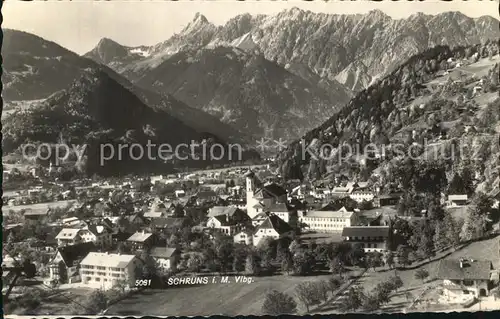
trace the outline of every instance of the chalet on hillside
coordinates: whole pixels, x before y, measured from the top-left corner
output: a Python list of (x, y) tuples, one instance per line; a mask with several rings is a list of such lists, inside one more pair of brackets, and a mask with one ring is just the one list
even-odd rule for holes
[(438, 267), (438, 273), (437, 277), (443, 281), (443, 294), (450, 299), (467, 299), (471, 297), (488, 296), (489, 294), (490, 281), (493, 268), (491, 261), (482, 261), (471, 259), (463, 258), (458, 260), (441, 260)]

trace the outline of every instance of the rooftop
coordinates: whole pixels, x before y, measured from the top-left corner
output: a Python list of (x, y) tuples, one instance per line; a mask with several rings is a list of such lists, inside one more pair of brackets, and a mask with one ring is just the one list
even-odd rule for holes
[(257, 227), (256, 232), (260, 229), (273, 229), (280, 234), (286, 233), (292, 230), (292, 229), (289, 224), (276, 215), (272, 214), (270, 214), (266, 220), (261, 224)]
[(90, 252), (96, 249), (94, 242), (87, 242), (68, 246), (60, 247), (57, 249), (62, 258), (64, 262), (67, 266), (72, 266), (74, 262), (83, 258)]
[(153, 235), (152, 233), (141, 232), (137, 232), (127, 239), (127, 241), (139, 242), (143, 242), (145, 241)]
[(345, 207), (344, 207), (337, 211), (316, 211), (316, 210), (308, 212), (307, 213), (304, 217), (309, 217), (328, 218), (350, 218), (353, 214), (352, 210), (351, 212), (350, 212), (345, 209)]
[(80, 230), (81, 229), (77, 229), (63, 228), (58, 234), (56, 237), (56, 239), (74, 239), (79, 234)]
[(150, 254), (152, 257), (165, 258), (169, 258), (173, 256), (177, 251), (177, 249), (176, 248), (162, 247), (155, 247), (151, 249)]
[(124, 268), (136, 257), (133, 255), (114, 254), (106, 253), (90, 252), (81, 262), (81, 265), (98, 266), (105, 267)]
[(209, 211), (208, 217), (212, 217), (224, 215), (231, 216), (236, 215), (234, 214), (240, 211), (243, 212), (238, 207), (232, 206), (213, 206)]
[(468, 198), (469, 197), (465, 194), (456, 194), (454, 195), (449, 195), (448, 198), (449, 201), (455, 201), (453, 200), (462, 201), (466, 201)]
[(469, 260), (471, 259), (462, 261), (460, 260), (441, 260), (438, 267), (438, 278), (442, 279), (455, 280), (461, 280), (465, 279), (474, 280), (490, 280), (490, 271), (493, 269), (491, 261)]
[(347, 237), (389, 237), (389, 226), (355, 226), (353, 227), (345, 227), (342, 232), (342, 236)]

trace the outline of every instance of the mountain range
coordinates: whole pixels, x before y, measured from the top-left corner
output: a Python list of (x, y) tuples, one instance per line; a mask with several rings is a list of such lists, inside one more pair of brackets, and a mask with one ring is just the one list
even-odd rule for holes
[[(285, 65), (290, 63), (303, 64), (319, 75), (332, 81), (336, 79), (351, 89), (359, 90), (366, 87), (375, 79), (382, 77), (413, 55), (433, 46), (442, 45), (454, 46), (478, 43), (487, 39), (495, 39), (499, 37), (498, 20), (488, 16), (477, 18), (470, 18), (459, 12), (447, 12), (436, 15), (428, 15), (417, 13), (405, 19), (393, 19), (379, 10), (373, 10), (366, 14), (344, 15), (316, 13), (294, 8), (274, 15), (256, 15), (244, 14), (235, 16), (222, 26), (217, 26), (209, 22), (206, 17), (197, 13), (194, 18), (182, 31), (163, 42), (152, 46), (126, 47), (108, 39), (104, 39), (91, 51), (85, 55), (110, 66), (119, 72), (133, 77), (147, 69), (154, 68), (173, 54), (183, 51), (220, 46), (233, 46), (250, 51), (259, 51), (266, 59)], [(113, 56), (112, 52), (120, 52)]]
[[(449, 12), (433, 16), (419, 13), (404, 19), (393, 19), (379, 10), (373, 10), (367, 14), (345, 15), (315, 13), (294, 8), (274, 15), (256, 15), (244, 14), (236, 16), (223, 25), (216, 26), (198, 12), (194, 18), (182, 31), (165, 41), (152, 46), (126, 47), (108, 39), (102, 39), (95, 48), (84, 56), (107, 65), (140, 86), (152, 90), (169, 93), (184, 102), (221, 118), (224, 122), (243, 129), (254, 137), (284, 138), (290, 140), (298, 137), (334, 113), (352, 97), (352, 91), (357, 92), (367, 87), (415, 54), (437, 45), (453, 46), (471, 44), (499, 37), (498, 21), (488, 16), (474, 19), (457, 12)], [(283, 69), (307, 81), (308, 87), (296, 80), (291, 81), (297, 85), (277, 88), (276, 80), (290, 77)], [(274, 73), (283, 75), (270, 78), (271, 63), (254, 63), (263, 59), (278, 65), (271, 68)], [(239, 51), (239, 59), (229, 57)], [(250, 88), (241, 86), (248, 83), (256, 84)], [(275, 116), (276, 112), (283, 115), (283, 120)], [(301, 91), (302, 97), (291, 98)], [(315, 87), (317, 93), (312, 94), (311, 86)], [(255, 102), (255, 95), (263, 97)], [(232, 48), (240, 50), (227, 50), (220, 47)], [(316, 115), (310, 110), (318, 108)]]
[[(66, 101), (78, 101), (80, 113), (84, 118), (94, 118), (91, 126), (76, 129), (67, 133), (74, 138), (80, 133), (80, 140), (89, 134), (92, 127), (105, 130), (116, 129), (115, 139), (128, 135), (124, 127), (115, 127), (115, 122), (107, 122), (109, 118), (96, 115), (121, 112), (103, 93), (110, 89), (109, 96), (116, 96), (120, 93), (131, 97), (130, 109), (119, 117), (131, 125), (130, 130), (140, 130), (131, 122), (135, 106), (156, 115), (142, 118), (136, 124), (149, 124), (164, 137), (182, 132), (196, 140), (202, 140), (207, 136), (226, 142), (237, 142), (247, 147), (256, 139), (264, 137), (289, 141), (299, 138), (331, 117), (343, 114), (357, 94), (391, 73), (412, 56), (437, 45), (469, 45), (499, 38), (498, 21), (491, 17), (471, 18), (457, 12), (449, 12), (431, 16), (418, 13), (405, 19), (393, 19), (377, 9), (366, 14), (342, 15), (315, 13), (294, 8), (274, 15), (237, 15), (222, 26), (216, 26), (199, 14), (179, 33), (156, 45), (128, 47), (107, 38), (100, 40), (96, 47), (82, 57), (54, 43), (25, 32), (4, 29), (3, 58), (3, 98), (7, 106), (12, 102), (37, 102), (25, 104), (44, 110), (49, 122), (57, 121), (73, 111), (72, 106), (52, 108), (49, 113), (46, 105), (65, 105)], [(22, 127), (11, 124), (7, 145), (19, 145)], [(103, 105), (90, 98), (81, 100), (82, 96), (98, 96), (109, 103)], [(165, 117), (165, 123), (173, 123), (169, 130), (156, 121), (156, 116)], [(34, 110), (16, 112), (16, 116), (33, 116)], [(93, 102), (105, 109), (95, 113)], [(90, 81), (94, 76), (100, 80)]]

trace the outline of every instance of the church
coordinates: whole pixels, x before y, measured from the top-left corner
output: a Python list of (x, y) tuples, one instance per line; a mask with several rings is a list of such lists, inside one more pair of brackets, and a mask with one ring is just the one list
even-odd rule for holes
[(287, 193), (285, 189), (276, 183), (262, 183), (253, 171), (249, 170), (245, 175), (246, 181), (246, 203), (247, 215), (252, 219), (261, 212), (269, 211), (278, 204), (286, 204), (287, 197)]

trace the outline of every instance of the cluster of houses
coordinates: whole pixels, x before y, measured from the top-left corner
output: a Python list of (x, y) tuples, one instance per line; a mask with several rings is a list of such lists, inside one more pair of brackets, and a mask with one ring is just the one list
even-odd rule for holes
[[(233, 206), (215, 206), (210, 209), (206, 226), (219, 231), (223, 234), (234, 237), (234, 242), (258, 246), (262, 239), (268, 237), (275, 239), (291, 236), (295, 227), (304, 226), (309, 232), (326, 233), (340, 233), (347, 242), (364, 245), (365, 251), (384, 251), (388, 248), (389, 232), (389, 225), (382, 225), (376, 227), (362, 224), (359, 210), (348, 211), (345, 207), (334, 209), (328, 205), (315, 209), (307, 209), (307, 207), (295, 207), (290, 203), (288, 191), (276, 183), (265, 183), (260, 180), (253, 171), (249, 171), (245, 174), (246, 186), (246, 209)], [(351, 194), (359, 201), (369, 199), (373, 200), (374, 196), (372, 192), (367, 189), (367, 184), (350, 183), (346, 186), (334, 188), (333, 192), (341, 197)], [(292, 190), (294, 196), (301, 197), (301, 188), (297, 187)]]
[[(378, 208), (395, 205), (401, 197), (401, 193), (385, 194), (363, 182), (344, 182), (335, 187), (307, 187), (300, 184), (287, 190), (276, 182), (264, 181), (251, 169), (243, 175), (245, 182), (244, 187), (230, 186), (236, 193), (223, 196), (207, 188), (199, 188), (196, 193), (189, 195), (184, 191), (175, 192), (171, 199), (144, 201), (140, 212), (134, 209), (129, 214), (118, 216), (110, 201), (99, 200), (88, 207), (98, 211), (97, 217), (84, 221), (76, 217), (63, 218), (56, 222), (61, 229), (55, 238), (57, 246), (48, 266), (49, 274), (45, 284), (79, 283), (92, 288), (108, 289), (121, 282), (133, 286), (137, 277), (137, 270), (145, 263), (133, 252), (147, 250), (156, 263), (159, 270), (164, 272), (175, 271), (181, 258), (180, 249), (159, 244), (157, 231), (182, 225), (183, 218), (177, 216), (178, 210), (184, 210), (209, 203), (209, 209), (204, 222), (196, 227), (211, 234), (215, 232), (231, 237), (235, 243), (257, 246), (266, 238), (276, 239), (293, 236), (298, 227), (306, 232), (337, 234), (344, 242), (362, 246), (366, 252), (385, 252), (390, 249), (391, 231), (390, 217), (378, 212)], [(468, 287), (461, 290), (464, 295), (466, 290), (477, 295), (488, 294), (489, 290), (483, 286), (483, 281), (490, 282), (484, 266), (480, 261), (461, 261), (459, 269), (453, 264), (442, 263), (442, 277), (450, 288), (448, 293), (451, 297), (460, 292), (456, 287)], [(373, 216), (367, 211), (326, 204), (330, 198), (349, 198), (358, 203), (371, 202)], [(447, 207), (457, 207), (468, 204), (468, 195), (453, 194), (442, 200)], [(126, 243), (132, 253), (118, 253), (114, 248), (119, 242)], [(125, 232), (119, 224), (119, 219), (125, 219), (130, 228)], [(469, 278), (468, 271), (478, 268), (479, 278)], [(13, 232), (21, 225), (5, 226), (3, 232)], [(28, 214), (25, 219), (39, 218)], [(475, 282), (469, 286), (469, 279)]]

